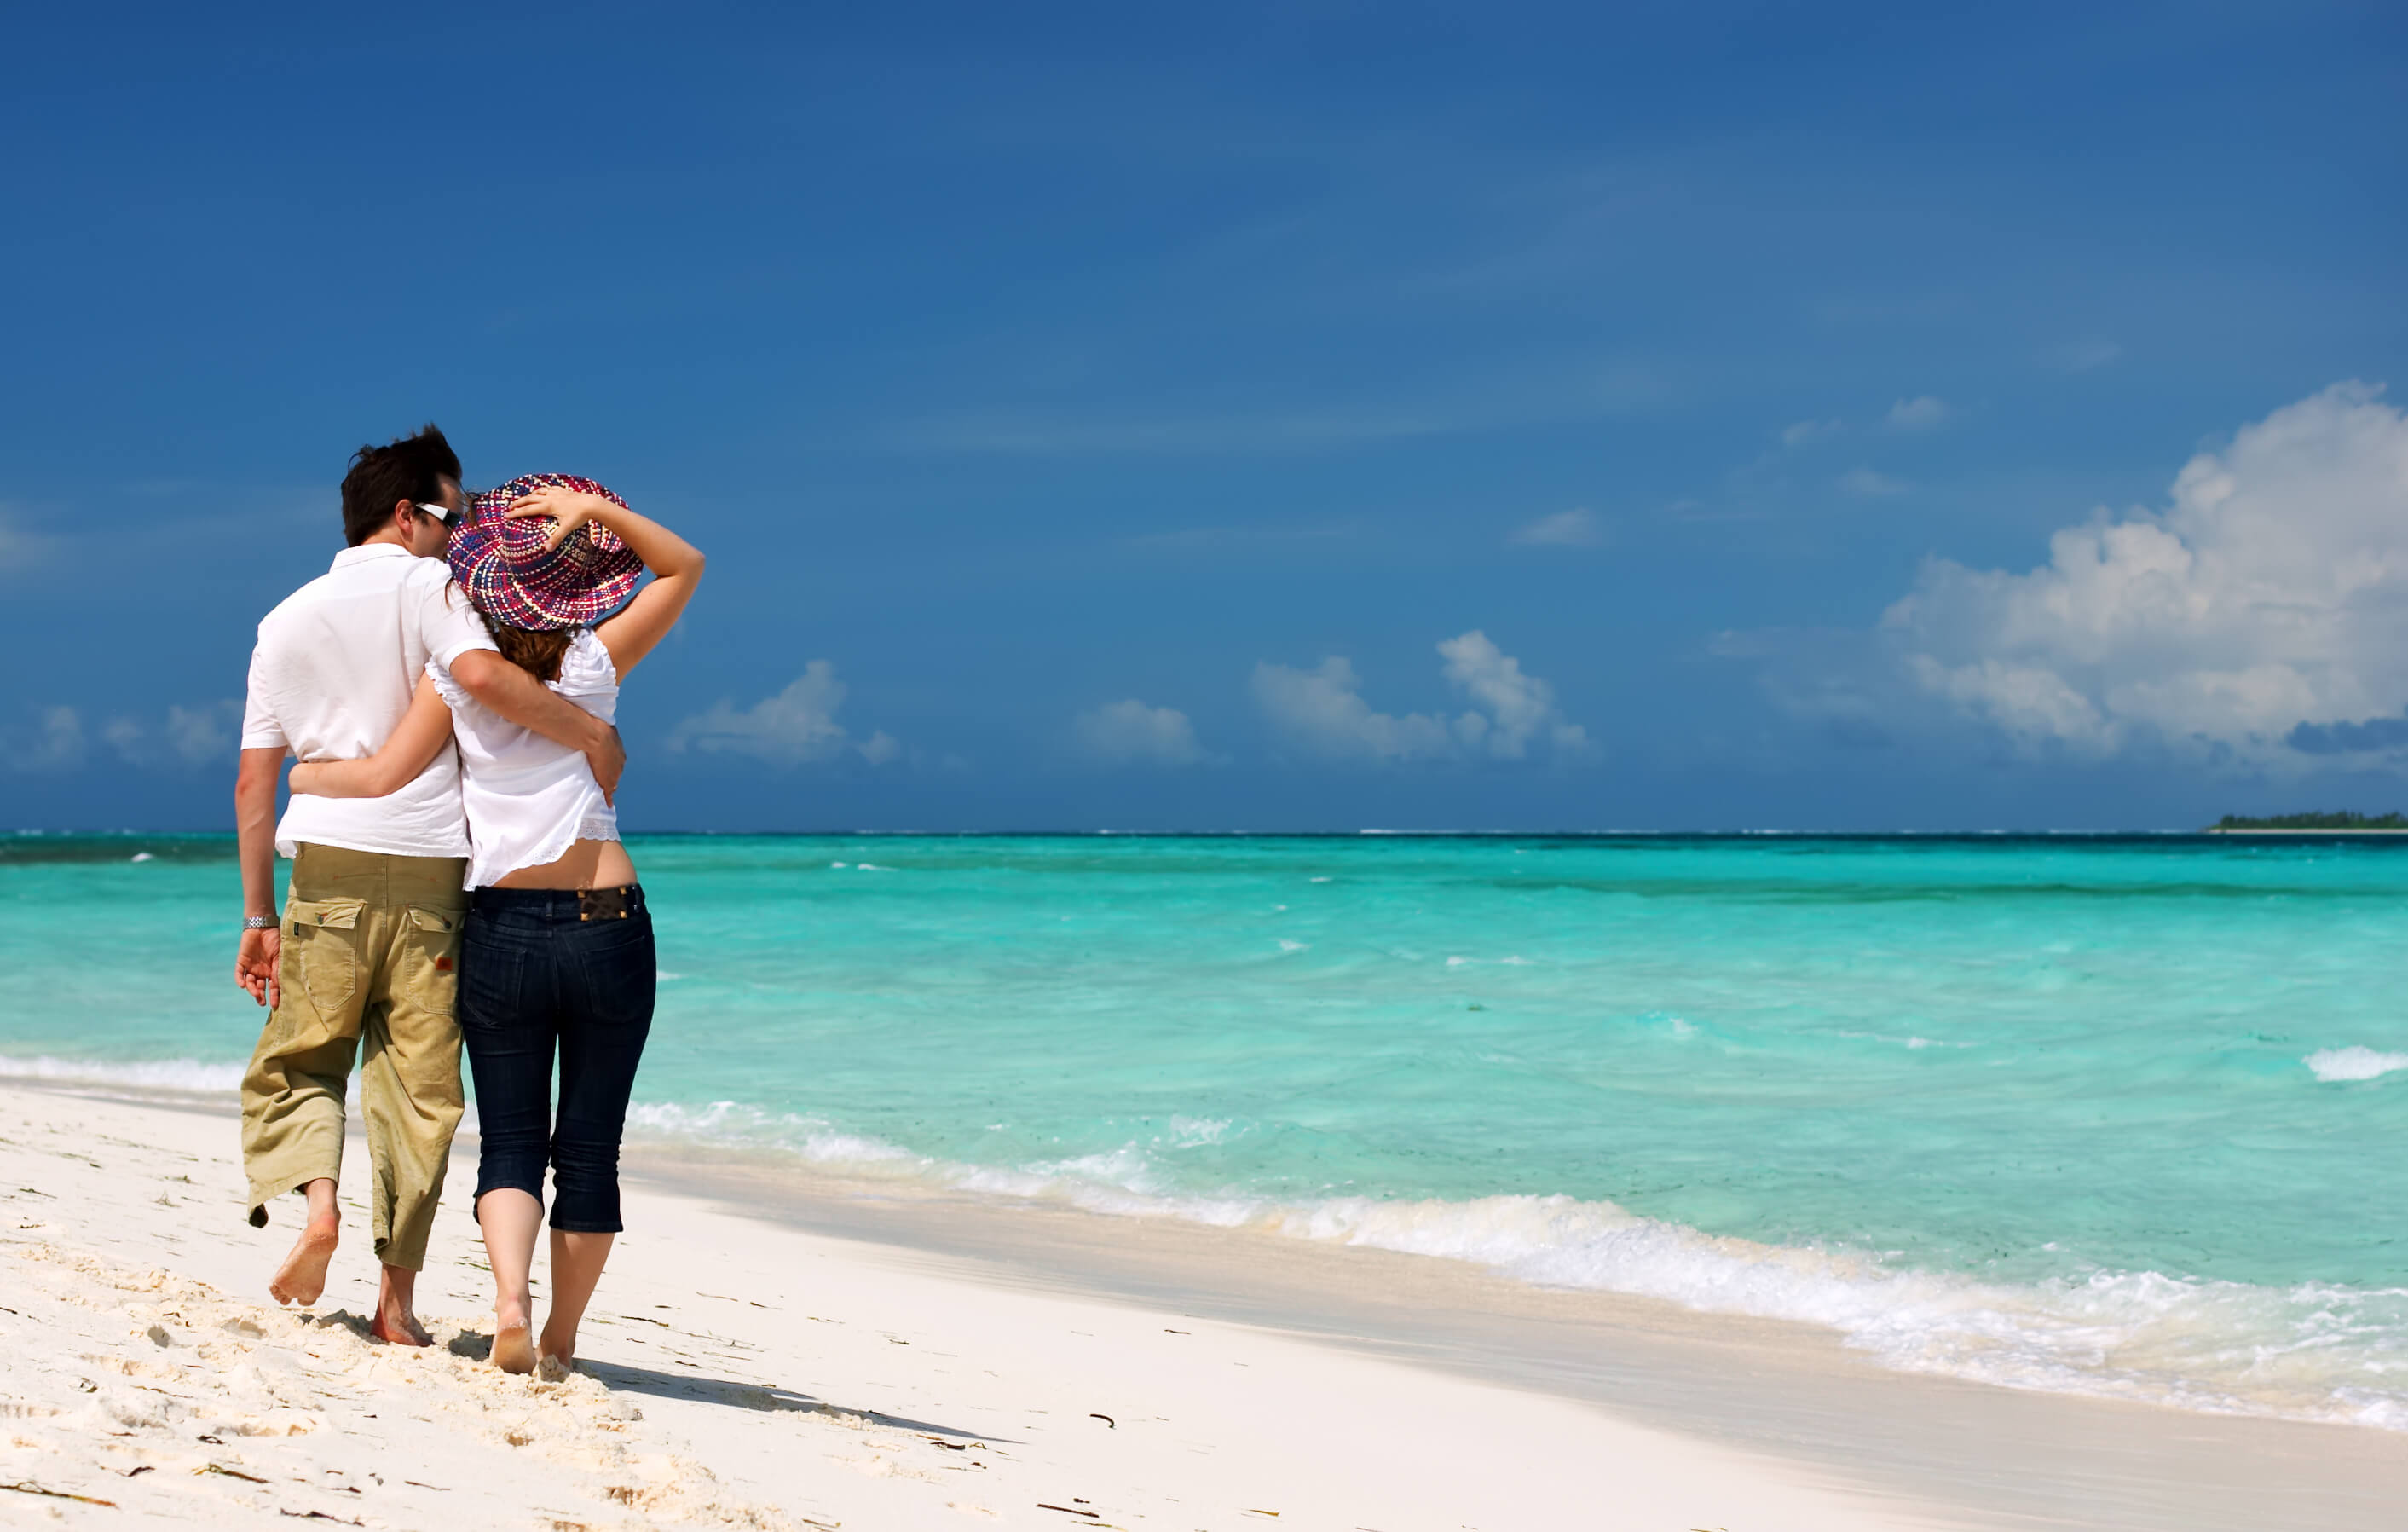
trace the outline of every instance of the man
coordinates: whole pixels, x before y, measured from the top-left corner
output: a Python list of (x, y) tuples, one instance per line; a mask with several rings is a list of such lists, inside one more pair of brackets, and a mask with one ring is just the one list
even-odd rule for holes
[[(463, 1103), (454, 1001), (468, 846), (455, 752), (447, 749), (410, 784), (382, 799), (294, 797), (280, 825), (274, 817), (282, 761), (371, 756), (401, 720), (429, 658), (444, 663), (461, 685), (501, 716), (586, 754), (606, 794), (613, 792), (625, 757), (614, 731), (500, 657), (480, 619), (452, 584), (441, 554), (464, 503), (459, 459), (432, 424), (414, 436), (356, 452), (340, 492), (348, 549), (262, 621), (251, 666), (236, 802), (245, 918), (236, 981), (271, 1010), (242, 1085), (243, 1139), (251, 1225), (264, 1226), (269, 1200), (296, 1189), (308, 1199), (304, 1229), (269, 1287), (279, 1303), (315, 1303), (337, 1243), (346, 1088), (356, 1052), (371, 1171), (370, 1210), (382, 1277), (373, 1334), (393, 1344), (429, 1344), (413, 1312), (414, 1293)], [(290, 895), (280, 925), (273, 910), (276, 854), (294, 857)]]

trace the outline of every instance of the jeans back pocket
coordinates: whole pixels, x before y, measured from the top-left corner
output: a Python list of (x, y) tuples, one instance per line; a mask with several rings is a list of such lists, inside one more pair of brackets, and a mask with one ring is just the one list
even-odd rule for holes
[(599, 1026), (648, 1026), (654, 1009), (657, 968), (653, 934), (649, 912), (638, 911), (631, 918), (596, 926), (577, 926), (574, 960), (583, 991), (583, 1010), (587, 1019)]
[(527, 955), (521, 941), (496, 938), (489, 924), (472, 913), (459, 947), (456, 1017), (463, 1029), (501, 1027), (520, 1022), (526, 1006)]

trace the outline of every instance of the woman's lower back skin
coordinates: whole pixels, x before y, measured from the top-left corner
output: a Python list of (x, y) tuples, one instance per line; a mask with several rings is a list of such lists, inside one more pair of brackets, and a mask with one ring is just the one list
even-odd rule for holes
[(628, 886), (637, 883), (637, 871), (622, 842), (614, 840), (579, 839), (561, 858), (544, 865), (517, 869), (498, 879), (493, 886), (516, 889), (573, 890)]

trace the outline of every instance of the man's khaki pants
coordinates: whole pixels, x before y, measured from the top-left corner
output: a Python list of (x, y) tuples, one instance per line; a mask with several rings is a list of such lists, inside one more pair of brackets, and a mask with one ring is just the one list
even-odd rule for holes
[(456, 968), (467, 904), (464, 859), (399, 856), (304, 843), (297, 849), (281, 930), (278, 1002), (263, 1032), (242, 1085), (243, 1139), (252, 1226), (265, 1224), (265, 1203), (319, 1178), (339, 1181), (345, 1125), (346, 1084), (357, 1052), (372, 1178), (370, 1201), (376, 1254), (382, 1264), (422, 1269), (463, 1100), (455, 1006)]

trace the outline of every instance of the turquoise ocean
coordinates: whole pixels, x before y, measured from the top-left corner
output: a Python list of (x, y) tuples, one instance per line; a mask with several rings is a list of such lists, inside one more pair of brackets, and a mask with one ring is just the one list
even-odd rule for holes
[[(1460, 1259), (1533, 1283), (1658, 1296), (1691, 1308), (1814, 1322), (1887, 1365), (2023, 1386), (2408, 1428), (2408, 844), (2168, 837), (1364, 837), (1320, 838), (651, 838), (632, 844), (657, 914), (664, 981), (632, 1138), (707, 1143), (842, 1172)], [(0, 837), (0, 1073), (222, 1091), (236, 1083), (260, 1016), (230, 983), (235, 866), (224, 838)]]

